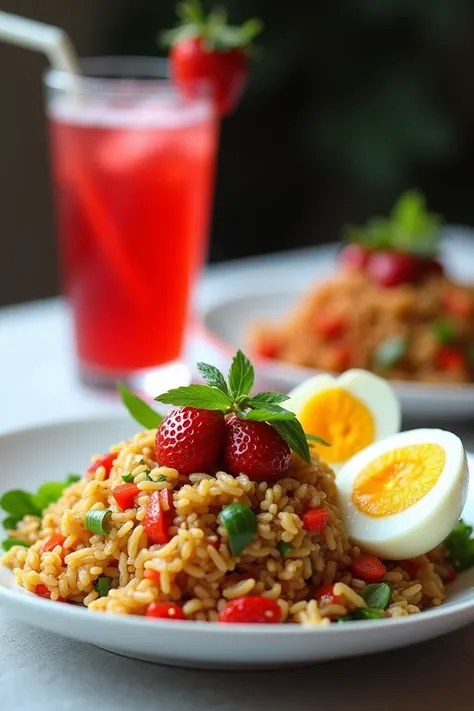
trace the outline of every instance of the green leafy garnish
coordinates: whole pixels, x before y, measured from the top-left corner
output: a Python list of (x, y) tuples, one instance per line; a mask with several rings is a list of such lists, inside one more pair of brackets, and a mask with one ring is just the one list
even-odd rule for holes
[(121, 475), (124, 482), (129, 483), (133, 482), (134, 480), (134, 475), (131, 473), (133, 472), (127, 472)]
[(329, 443), (325, 440), (321, 438), (311, 434), (306, 434), (306, 438), (309, 443), (314, 442), (327, 447), (331, 447), (331, 444)]
[(22, 517), (10, 516), (9, 516), (2, 521), (3, 528), (8, 531), (9, 530), (15, 530), (18, 524), (22, 519)]
[(22, 540), (18, 540), (11, 538), (6, 538), (8, 539), (4, 539), (1, 543), (2, 548), (4, 551), (8, 551), (13, 547), (18, 545), (24, 547), (29, 547), (30, 544)]
[(283, 541), (281, 541), (278, 545), (277, 547), (282, 557), (286, 557), (293, 549), (294, 551), (294, 546), (290, 543)]
[(395, 365), (403, 358), (407, 351), (408, 344), (408, 340), (405, 336), (399, 335), (388, 339), (379, 345), (375, 353), (375, 363), (380, 369), (385, 370)]
[[(170, 390), (158, 396), (156, 400), (163, 403), (178, 406), (185, 406), (220, 411), (226, 414), (235, 413), (240, 419), (257, 422), (266, 422), (272, 425), (289, 445), (291, 449), (307, 462), (311, 461), (307, 438), (300, 423), (294, 413), (279, 405), (287, 400), (288, 396), (275, 392), (264, 392), (251, 396), (251, 391), (255, 378), (254, 368), (248, 358), (239, 350), (234, 356), (229, 370), (227, 382), (222, 374), (216, 367), (203, 363), (198, 363), (198, 369), (207, 384), (197, 384)], [(313, 441), (329, 446), (325, 441), (310, 434)]]
[(393, 208), (388, 218), (373, 217), (364, 227), (346, 227), (344, 236), (347, 241), (361, 244), (372, 250), (392, 250), (411, 253), (424, 257), (434, 257), (438, 250), (441, 231), (441, 221), (439, 216), (428, 212), (425, 199), (421, 192), (413, 190), (403, 193)]
[(383, 582), (378, 584), (369, 584), (361, 591), (360, 595), (366, 602), (369, 608), (373, 608), (383, 610), (387, 608), (390, 602), (391, 592), (391, 586), (387, 583)]
[(161, 415), (152, 408), (144, 401), (139, 397), (128, 389), (124, 384), (120, 383), (118, 385), (118, 389), (123, 403), (131, 415), (139, 424), (148, 429), (154, 429), (158, 427), (163, 419)]
[(239, 502), (235, 502), (222, 509), (218, 519), (227, 532), (229, 541), (229, 545), (233, 556), (237, 556), (253, 541), (257, 534), (258, 523), (255, 513), (247, 506)]
[(472, 537), (473, 531), (473, 527), (467, 524), (461, 519), (453, 530), (449, 535), (444, 542), (447, 552), (447, 560), (454, 568), (458, 572), (464, 571), (474, 566), (474, 540)]
[(228, 51), (234, 48), (246, 48), (262, 29), (262, 22), (257, 19), (249, 19), (240, 26), (233, 26), (228, 24), (228, 18), (226, 9), (217, 6), (206, 16), (199, 0), (186, 0), (177, 5), (177, 13), (179, 20), (177, 26), (161, 35), (161, 42), (166, 46), (172, 45), (181, 40), (198, 38), (202, 40), (207, 51)]
[(354, 610), (349, 614), (345, 616), (338, 618), (338, 622), (345, 622), (357, 620), (376, 619), (380, 619), (384, 617), (384, 610), (377, 608), (368, 607), (366, 608), (358, 608)]
[(48, 482), (41, 485), (33, 498), (36, 508), (41, 512), (45, 509), (52, 503), (58, 501), (67, 485), (62, 482)]
[(112, 509), (91, 509), (86, 513), (85, 520), (85, 525), (88, 530), (97, 535), (103, 535), (109, 533), (109, 523), (112, 512)]
[(41, 511), (36, 505), (34, 495), (26, 491), (18, 489), (8, 491), (0, 498), (0, 505), (3, 510), (21, 519), (27, 515), (32, 515), (37, 516), (41, 515)]
[(99, 597), (103, 597), (107, 596), (111, 588), (112, 580), (110, 577), (104, 575), (99, 577), (96, 581), (94, 585), (95, 590), (99, 593)]
[(66, 487), (81, 480), (81, 475), (73, 473), (67, 475), (65, 482)]
[(451, 321), (447, 320), (438, 320), (433, 323), (432, 326), (433, 333), (439, 344), (446, 345), (453, 343), (456, 339), (457, 331), (455, 323)]

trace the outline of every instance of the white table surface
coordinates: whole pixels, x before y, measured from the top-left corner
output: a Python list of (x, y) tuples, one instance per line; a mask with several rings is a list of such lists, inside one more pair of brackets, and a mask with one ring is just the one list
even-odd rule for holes
[[(0, 608), (0, 711), (80, 710), (90, 708), (121, 711), (199, 711), (203, 710), (236, 711), (258, 711), (267, 707), (275, 711), (296, 707), (299, 711), (368, 711), (381, 707), (385, 710), (473, 711), (472, 677), (474, 666), (474, 625), (437, 640), (398, 651), (290, 671), (248, 673), (199, 671), (167, 668), (127, 659), (35, 629), (11, 619)], [(94, 412), (114, 412), (120, 407), (115, 399), (82, 388), (76, 380), (71, 345), (68, 336), (69, 318), (63, 302), (57, 299), (0, 310), (0, 431), (60, 418), (72, 418)], [(290, 257), (284, 255), (215, 267), (209, 271), (199, 293), (200, 303), (209, 303), (231, 285), (244, 291), (247, 280), (256, 278), (268, 263), (281, 269)], [(463, 437), (467, 447), (474, 449), (474, 423), (450, 423), (450, 427)], [(290, 255), (301, 264), (302, 273), (309, 275), (311, 249)]]

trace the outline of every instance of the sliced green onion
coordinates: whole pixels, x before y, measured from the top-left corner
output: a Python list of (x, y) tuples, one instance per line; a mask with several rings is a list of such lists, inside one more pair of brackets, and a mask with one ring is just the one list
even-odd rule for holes
[(287, 542), (281, 541), (278, 545), (277, 547), (282, 557), (286, 557), (294, 548), (292, 544)]
[(375, 353), (375, 359), (376, 365), (382, 369), (387, 369), (398, 363), (406, 353), (408, 344), (408, 339), (404, 336), (395, 336), (388, 339), (378, 347)]
[(127, 472), (121, 476), (124, 482), (129, 483), (134, 481), (134, 476), (131, 472)]
[(389, 605), (391, 594), (391, 586), (387, 583), (383, 582), (378, 584), (369, 584), (360, 592), (360, 596), (365, 600), (369, 608), (373, 608), (381, 610), (385, 610)]
[(438, 320), (433, 323), (432, 328), (434, 334), (438, 343), (444, 345), (451, 344), (456, 338), (456, 325), (452, 321), (446, 320)]
[(28, 547), (31, 545), (25, 541), (21, 540), (11, 539), (13, 538), (8, 538), (3, 540), (1, 544), (2, 548), (4, 551), (8, 551), (13, 547), (18, 545), (19, 546)]
[(165, 475), (161, 474), (162, 475), (159, 475), (155, 481), (157, 483), (159, 483), (167, 481), (167, 477)]
[(239, 502), (235, 502), (224, 508), (221, 512), (219, 518), (220, 522), (225, 529), (228, 535), (230, 548), (233, 555), (238, 556), (251, 542), (257, 536), (257, 519), (253, 511), (247, 506)]
[(94, 585), (95, 589), (98, 593), (99, 597), (103, 597), (107, 596), (111, 588), (112, 579), (107, 576), (100, 576), (96, 581)]
[(91, 509), (86, 513), (85, 520), (85, 525), (88, 530), (97, 535), (106, 534), (109, 532), (108, 524), (112, 513), (111, 509), (100, 510), (96, 509)]

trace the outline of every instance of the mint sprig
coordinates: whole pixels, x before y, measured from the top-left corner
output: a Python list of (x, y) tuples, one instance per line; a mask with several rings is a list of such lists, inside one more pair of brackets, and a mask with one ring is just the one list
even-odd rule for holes
[[(291, 449), (307, 462), (310, 462), (310, 451), (307, 436), (294, 413), (281, 407), (280, 403), (285, 402), (289, 396), (269, 391), (251, 395), (251, 391), (255, 380), (255, 374), (253, 365), (240, 349), (233, 358), (226, 381), (222, 373), (214, 366), (204, 363), (198, 363), (198, 369), (206, 383), (173, 389), (154, 398), (159, 402), (176, 406), (184, 406), (221, 411), (225, 413), (234, 413), (243, 420), (258, 422), (266, 422), (272, 425), (289, 445)], [(328, 445), (325, 441), (311, 435), (314, 441)]]
[(163, 417), (138, 396), (127, 388), (124, 384), (120, 383), (117, 386), (123, 403), (130, 414), (139, 424), (148, 429), (154, 429), (158, 427)]

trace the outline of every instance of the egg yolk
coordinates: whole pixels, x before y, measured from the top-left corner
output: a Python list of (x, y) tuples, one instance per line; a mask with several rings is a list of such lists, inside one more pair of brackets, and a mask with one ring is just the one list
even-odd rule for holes
[(403, 447), (384, 453), (369, 463), (359, 474), (355, 480), (352, 495), (352, 502), (359, 511), (369, 516), (379, 518), (400, 513), (417, 503), (421, 499), (433, 488), (442, 473), (445, 463), (445, 452), (441, 446), (431, 443)]
[(349, 392), (341, 388), (331, 388), (317, 394), (303, 405), (299, 418), (305, 432), (316, 435), (327, 441), (332, 446), (328, 447), (311, 442), (311, 446), (329, 463), (336, 463), (345, 462), (362, 449), (373, 443), (375, 439), (375, 423), (371, 413), (364, 403)]

